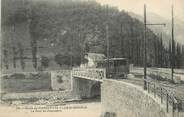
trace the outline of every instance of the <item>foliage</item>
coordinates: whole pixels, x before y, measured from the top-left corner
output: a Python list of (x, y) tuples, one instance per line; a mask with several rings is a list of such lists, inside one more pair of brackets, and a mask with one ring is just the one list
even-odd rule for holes
[(32, 60), (33, 66), (36, 70), (37, 66), (37, 40), (33, 37), (31, 35), (31, 41), (32, 55)]
[(26, 22), (28, 17), (27, 16), (28, 10), (26, 5), (27, 3), (26, 1), (24, 5), (22, 0), (2, 0), (2, 18), (3, 16), (2, 21), (2, 25), (13, 25), (17, 23), (19, 23)]
[(63, 83), (63, 76), (57, 76), (57, 82), (59, 83)]
[[(12, 14), (11, 17), (2, 17), (3, 25), (11, 25), (14, 23), (7, 23), (3, 21), (15, 21), (15, 23), (19, 23), (25, 21), (30, 23), (29, 28), (31, 39), (30, 38), (33, 59), (32, 59), (34, 68), (38, 67), (37, 66), (37, 56), (38, 52), (37, 48), (39, 42), (46, 42), (40, 46), (45, 46), (50, 49), (49, 52), (54, 53), (60, 53), (55, 55), (55, 60), (61, 67), (63, 64), (70, 65), (79, 65), (83, 59), (83, 55), (87, 52), (91, 52), (102, 53), (106, 55), (107, 51), (107, 40), (106, 36), (108, 35), (110, 48), (110, 57), (124, 57), (128, 58), (130, 62), (138, 66), (143, 66), (144, 46), (144, 42), (143, 37), (144, 27), (143, 23), (138, 20), (134, 18), (130, 17), (128, 13), (124, 11), (120, 11), (115, 8), (107, 6), (102, 6), (96, 2), (92, 1), (73, 1), (69, 0), (65, 1), (57, 1), (52, 2), (48, 1), (34, 1), (28, 0), (25, 5), (21, 5), (21, 2), (15, 2), (17, 3), (9, 6), (15, 8), (13, 9), (3, 6), (3, 10), (2, 15), (7, 16), (6, 14)], [(147, 29), (147, 55), (149, 66), (158, 67), (170, 67), (171, 53), (170, 48), (164, 45), (161, 37), (155, 34), (149, 29)], [(181, 67), (182, 60), (178, 60), (183, 56), (184, 56), (182, 46), (178, 45), (175, 55), (177, 59), (174, 61), (180, 61), (179, 63), (175, 63), (177, 67)], [(108, 33), (105, 27), (108, 25)], [(19, 19), (18, 21), (13, 19)], [(18, 8), (15, 7), (17, 4)], [(46, 41), (43, 39), (47, 39)]]
[(20, 64), (22, 69), (24, 70), (25, 66), (24, 55), (24, 51), (23, 47), (21, 43), (18, 43), (19, 52)]
[(65, 55), (60, 54), (56, 54), (55, 57), (55, 62), (61, 66), (64, 65), (70, 65), (71, 64), (71, 60), (70, 62), (71, 58), (70, 56), (65, 54)]
[(19, 73), (14, 73), (16, 74), (12, 74), (9, 78), (14, 79), (25, 79), (27, 77), (23, 74)]
[(15, 46), (12, 47), (13, 55), (13, 67), (16, 68), (17, 56), (16, 58), (17, 54), (17, 51)]
[(8, 58), (8, 52), (5, 48), (3, 51), (4, 57), (3, 61), (5, 65), (6, 69), (9, 69)]
[(41, 59), (41, 66), (43, 66), (45, 68), (49, 67), (49, 63), (50, 61), (48, 57), (42, 56)]

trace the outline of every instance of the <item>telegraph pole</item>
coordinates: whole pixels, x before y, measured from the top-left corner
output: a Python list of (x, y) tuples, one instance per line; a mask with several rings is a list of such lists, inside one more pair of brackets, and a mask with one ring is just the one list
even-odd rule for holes
[(146, 42), (147, 44), (146, 39), (146, 5), (144, 5), (144, 88), (146, 91), (147, 87), (147, 81), (146, 83), (147, 75), (147, 51)]
[(146, 6), (144, 3), (144, 89), (147, 90), (147, 83), (146, 78), (147, 80), (147, 45), (146, 47), (147, 41), (146, 35), (147, 29), (147, 25), (154, 26), (159, 25), (163, 25), (164, 26), (167, 24), (161, 23), (153, 23), (155, 24), (149, 23), (150, 24), (147, 23), (146, 14)]
[(164, 63), (162, 62), (164, 62), (163, 59), (163, 49), (162, 48), (163, 44), (162, 35), (162, 31), (160, 34), (160, 43), (161, 45), (160, 44), (161, 48), (160, 52), (161, 50), (160, 54), (161, 52), (160, 61), (161, 59), (160, 65), (161, 63), (160, 67), (162, 68)]
[(109, 72), (109, 28), (107, 23), (106, 26), (106, 36), (107, 50), (107, 72)]
[(73, 67), (73, 39), (74, 37), (72, 33), (71, 44), (70, 48), (71, 54), (70, 58), (71, 70)]
[(174, 63), (175, 65), (174, 61), (175, 57), (174, 58), (175, 51), (175, 47), (174, 43), (175, 45), (174, 40), (174, 18), (173, 5), (171, 6), (172, 8), (171, 9), (172, 21), (172, 25), (171, 23), (172, 27), (171, 25), (172, 31), (172, 38), (171, 45), (172, 49), (171, 56), (171, 78), (173, 82), (174, 67), (175, 66)]
[[(109, 65), (110, 67), (109, 60), (110, 55), (109, 57), (110, 54), (109, 53), (110, 48), (109, 45), (110, 47), (109, 42), (109, 29), (108, 22), (106, 22), (106, 28), (105, 26), (106, 30), (106, 39), (107, 49), (106, 47), (107, 51), (106, 49), (107, 53), (106, 52), (107, 56), (107, 74), (109, 71)], [(108, 16), (108, 5), (107, 7), (107, 18)], [(107, 77), (109, 77), (108, 75)]]

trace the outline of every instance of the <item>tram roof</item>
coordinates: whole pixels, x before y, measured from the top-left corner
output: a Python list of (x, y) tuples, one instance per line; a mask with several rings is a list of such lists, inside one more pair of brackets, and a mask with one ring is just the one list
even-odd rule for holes
[(129, 60), (126, 58), (108, 58), (110, 59), (105, 59), (105, 61), (109, 60), (110, 61), (114, 61), (125, 60)]

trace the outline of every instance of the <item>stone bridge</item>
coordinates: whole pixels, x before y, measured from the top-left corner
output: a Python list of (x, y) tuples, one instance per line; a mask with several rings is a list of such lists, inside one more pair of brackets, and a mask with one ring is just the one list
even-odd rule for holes
[(101, 92), (100, 90), (100, 86), (103, 81), (106, 77), (106, 74), (105, 69), (89, 68), (73, 68), (72, 73), (72, 89), (73, 95), (79, 98), (88, 98), (92, 97), (99, 96)]
[[(179, 113), (175, 106), (172, 102), (170, 105), (168, 98), (168, 93), (163, 94), (164, 95), (166, 94), (166, 99), (163, 95), (161, 99), (159, 94), (156, 95), (156, 92), (152, 94), (151, 94), (149, 90), (153, 91), (154, 92), (156, 88), (155, 89), (155, 85), (153, 85), (153, 90), (149, 89), (148, 92), (141, 87), (133, 84), (127, 83), (122, 80), (108, 79), (106, 77), (106, 73), (105, 69), (91, 68), (73, 68), (71, 75), (72, 81), (72, 94), (76, 97), (81, 99), (86, 98), (91, 98), (95, 96), (101, 96), (102, 112), (102, 117), (135, 117), (183, 117), (184, 113)], [(148, 87), (151, 88), (151, 85)]]

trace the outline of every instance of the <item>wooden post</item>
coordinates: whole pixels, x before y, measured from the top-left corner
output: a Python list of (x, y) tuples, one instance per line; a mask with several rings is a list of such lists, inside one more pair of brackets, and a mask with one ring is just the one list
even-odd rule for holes
[(175, 104), (173, 100), (172, 105), (172, 113), (173, 117), (174, 117), (174, 112)]
[(176, 113), (177, 117), (179, 117), (179, 112), (178, 101), (176, 104), (176, 111), (177, 109)]
[[(106, 79), (106, 70), (104, 68), (103, 72), (104, 70), (104, 79)], [(102, 80), (103, 80), (103, 79), (102, 78)]]
[(70, 59), (70, 66), (72, 70), (73, 66), (73, 34), (72, 36), (70, 49), (71, 53), (70, 51), (71, 54)]
[(161, 103), (163, 103), (163, 99), (162, 92), (162, 86), (161, 88)]
[(150, 93), (149, 82), (147, 82), (147, 87), (148, 93)]
[[(109, 76), (109, 65), (110, 67), (109, 60), (109, 31), (108, 33), (109, 29), (108, 24), (106, 24), (106, 36), (107, 50), (107, 72)], [(108, 75), (107, 77), (109, 77)]]
[(168, 105), (169, 106), (168, 104), (169, 102), (168, 101), (168, 97), (169, 97), (167, 92), (166, 103), (166, 108), (168, 113), (169, 109)]
[(156, 91), (155, 82), (154, 85), (154, 97), (156, 97)]

